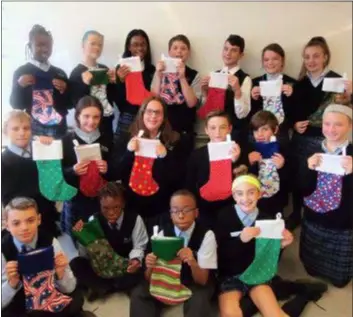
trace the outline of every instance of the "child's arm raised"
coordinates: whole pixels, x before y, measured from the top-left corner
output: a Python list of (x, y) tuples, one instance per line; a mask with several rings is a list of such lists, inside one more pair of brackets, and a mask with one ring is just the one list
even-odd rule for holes
[(12, 300), (20, 288), (21, 290), (22, 285), (18, 271), (18, 261), (11, 261), (7, 262), (2, 254), (2, 261), (1, 259), (2, 269), (2, 290), (1, 303), (2, 309), (9, 305)]
[(35, 83), (35, 79), (33, 75), (27, 74), (22, 74), (24, 70), (23, 71), (21, 66), (20, 68), (16, 70), (13, 76), (13, 80), (12, 89), (10, 97), (10, 103), (13, 108), (22, 110), (27, 109), (31, 107), (32, 99), (32, 92), (29, 87)]
[(162, 75), (162, 73), (165, 68), (165, 63), (162, 61), (158, 61), (157, 66), (156, 64), (156, 69), (151, 85), (151, 92), (159, 96), (161, 83)]
[(183, 95), (189, 108), (192, 108), (196, 106), (198, 102), (198, 98), (201, 98), (201, 93), (200, 78), (199, 74), (197, 74), (190, 86), (187, 80), (186, 81), (185, 72), (185, 64), (181, 62), (178, 66), (177, 69), (180, 83), (182, 92)]
[(240, 87), (239, 80), (237, 77), (233, 75), (229, 75), (229, 84), (234, 93), (234, 109), (236, 116), (240, 119), (247, 117), (250, 112), (251, 108), (251, 92), (252, 82), (249, 76), (247, 76), (241, 86)]

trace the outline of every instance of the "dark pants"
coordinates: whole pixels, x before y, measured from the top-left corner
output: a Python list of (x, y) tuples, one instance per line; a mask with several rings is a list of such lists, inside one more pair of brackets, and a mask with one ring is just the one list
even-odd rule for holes
[[(132, 290), (130, 302), (130, 317), (156, 317), (161, 316), (161, 312), (163, 308), (167, 307), (152, 296), (149, 291), (149, 284), (145, 281)], [(209, 285), (203, 286), (193, 284), (187, 287), (192, 290), (192, 296), (183, 304), (184, 317), (206, 317), (210, 314), (211, 308), (211, 300), (214, 290), (213, 286)]]

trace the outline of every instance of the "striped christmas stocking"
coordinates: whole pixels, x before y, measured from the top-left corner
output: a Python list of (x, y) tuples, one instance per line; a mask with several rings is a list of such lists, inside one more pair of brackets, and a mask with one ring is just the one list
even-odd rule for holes
[(48, 247), (49, 248), (35, 250), (25, 254), (19, 254), (18, 259), (19, 271), (22, 276), (26, 300), (25, 298), (26, 311), (43, 311), (53, 313), (61, 312), (65, 307), (71, 303), (72, 298), (59, 292), (55, 287), (54, 255), (54, 251), (52, 246)]
[(185, 98), (182, 93), (179, 87), (179, 82), (178, 75), (175, 73), (165, 73), (167, 74), (163, 74), (160, 90), (160, 96), (166, 104), (170, 105), (175, 104), (182, 104), (185, 102)]
[(130, 72), (126, 77), (125, 81), (126, 87), (126, 95), (127, 101), (133, 105), (137, 105), (140, 106), (146, 98), (152, 96), (152, 93), (146, 89), (143, 81), (142, 72)]
[(163, 303), (169, 305), (175, 305), (180, 304), (184, 302), (189, 299), (192, 295), (192, 291), (182, 284), (180, 278), (182, 265), (181, 260), (176, 258), (176, 259), (169, 261), (165, 261), (161, 259), (157, 259), (157, 265), (153, 268), (150, 283), (150, 294), (158, 300)]
[(88, 168), (87, 173), (81, 176), (80, 177), (80, 190), (85, 196), (90, 197), (95, 197), (97, 196), (100, 189), (106, 184), (106, 180), (102, 178), (101, 174), (99, 172), (97, 165), (95, 161), (91, 161), (88, 166)]

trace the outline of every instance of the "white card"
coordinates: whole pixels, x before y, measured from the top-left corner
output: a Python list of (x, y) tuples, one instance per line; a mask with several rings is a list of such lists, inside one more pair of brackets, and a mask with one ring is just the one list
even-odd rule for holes
[(60, 140), (54, 140), (50, 145), (46, 145), (42, 144), (39, 140), (36, 140), (32, 142), (32, 156), (34, 161), (39, 160), (62, 160), (63, 158), (63, 154), (62, 141)]
[(226, 141), (224, 142), (209, 142), (208, 145), (208, 149), (209, 157), (210, 161), (216, 161), (228, 159), (231, 159), (230, 151), (235, 144), (235, 142), (233, 141)]
[(344, 78), (324, 78), (322, 90), (325, 91), (330, 92), (343, 93), (345, 89), (345, 88), (344, 84), (345, 80)]
[(260, 81), (260, 93), (262, 97), (271, 97), (280, 96), (282, 92), (281, 93), (283, 81), (281, 80), (271, 80), (269, 81)]
[(273, 220), (257, 220), (255, 223), (255, 227), (261, 228), (260, 229), (260, 235), (255, 238), (279, 239), (283, 239), (283, 231), (285, 228), (285, 224), (283, 219), (282, 218), (281, 214), (277, 214), (277, 219)]
[(139, 145), (139, 149), (136, 153), (136, 155), (153, 158), (157, 158), (156, 149), (157, 145), (161, 144), (160, 143), (160, 140), (152, 140), (150, 139), (138, 138)]
[(167, 57), (163, 53), (161, 58), (163, 62), (164, 60), (165, 66), (165, 71), (164, 69), (163, 73), (176, 73), (177, 71), (177, 66), (180, 64), (181, 60), (180, 58), (175, 58)]
[(100, 145), (99, 143), (95, 143), (91, 144), (75, 146), (74, 148), (78, 162), (87, 161), (100, 160), (102, 159)]
[(142, 66), (141, 61), (139, 56), (135, 56), (137, 57), (120, 58), (119, 63), (122, 67), (124, 65), (129, 67), (131, 72), (141, 72), (142, 70)]
[(210, 78), (209, 87), (225, 89), (227, 89), (228, 85), (228, 76), (230, 76), (226, 73), (218, 72), (211, 72), (210, 74)]
[(334, 174), (339, 175), (345, 175), (345, 171), (343, 167), (341, 166), (341, 162), (343, 157), (342, 155), (322, 154), (321, 155), (322, 161), (320, 165), (315, 169), (318, 171)]

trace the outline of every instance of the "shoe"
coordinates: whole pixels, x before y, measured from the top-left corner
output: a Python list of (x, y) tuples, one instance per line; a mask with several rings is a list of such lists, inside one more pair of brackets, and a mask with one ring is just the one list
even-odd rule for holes
[(89, 311), (82, 311), (79, 316), (80, 317), (96, 317), (98, 316), (93, 313)]
[(328, 289), (328, 285), (324, 283), (320, 282), (314, 282), (310, 280), (305, 279), (301, 279), (296, 281), (298, 283), (303, 284), (304, 288), (302, 294), (300, 294), (304, 296), (309, 300), (315, 302), (319, 300), (322, 296)]

